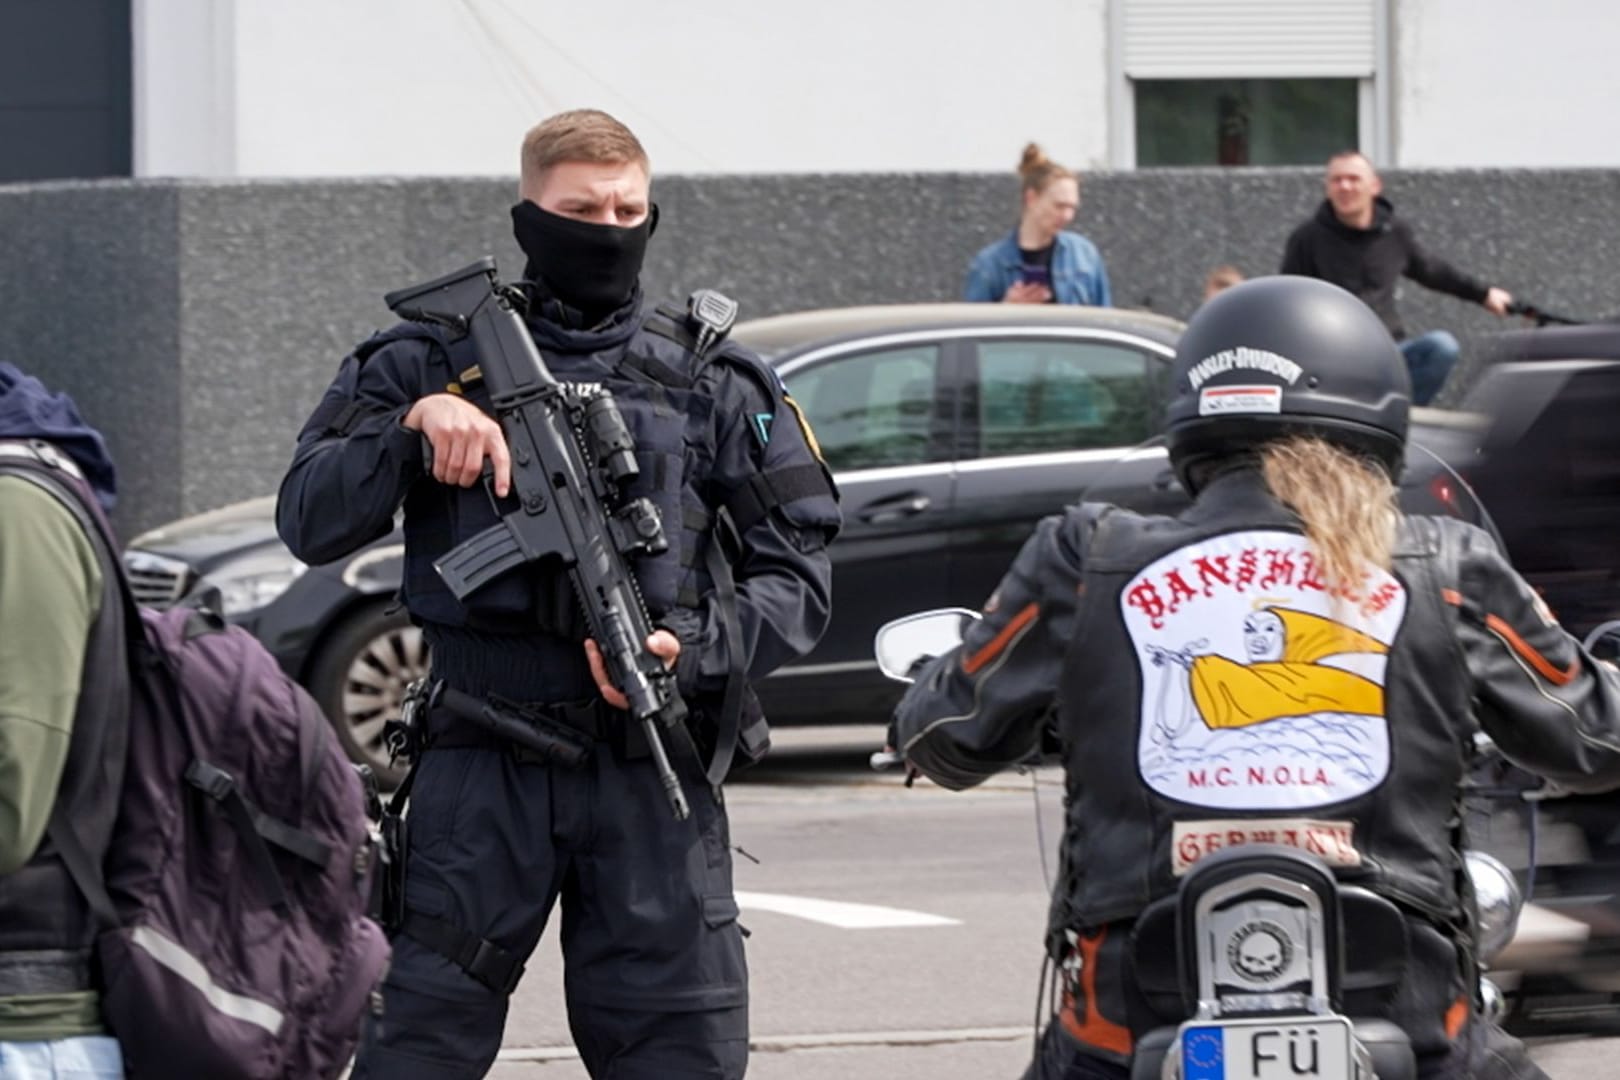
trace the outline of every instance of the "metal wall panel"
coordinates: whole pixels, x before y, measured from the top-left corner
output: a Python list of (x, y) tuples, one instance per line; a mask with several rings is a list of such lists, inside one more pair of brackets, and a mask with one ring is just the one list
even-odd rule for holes
[(1124, 74), (1133, 79), (1220, 78), (1371, 77), (1376, 63), (1376, 0), (1116, 0), (1123, 17)]

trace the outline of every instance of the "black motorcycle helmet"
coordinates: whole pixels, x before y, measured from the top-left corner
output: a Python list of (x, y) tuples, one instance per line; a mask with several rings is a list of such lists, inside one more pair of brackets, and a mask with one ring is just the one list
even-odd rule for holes
[(1404, 359), (1386, 328), (1365, 304), (1342, 288), (1300, 275), (1255, 278), (1222, 291), (1196, 311), (1180, 338), (1173, 364), (1167, 418), (1167, 444), (1171, 463), (1184, 487), (1193, 494), (1206, 472), (1198, 466), (1232, 458), (1289, 434), (1313, 435), (1368, 456), (1398, 478), (1406, 445), (1411, 388)]

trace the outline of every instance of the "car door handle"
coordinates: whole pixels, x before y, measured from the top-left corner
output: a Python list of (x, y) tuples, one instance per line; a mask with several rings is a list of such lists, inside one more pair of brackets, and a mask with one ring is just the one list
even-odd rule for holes
[(861, 521), (872, 524), (881, 524), (896, 521), (918, 514), (929, 508), (931, 501), (927, 495), (915, 494), (893, 501), (886, 501), (864, 508), (857, 515)]

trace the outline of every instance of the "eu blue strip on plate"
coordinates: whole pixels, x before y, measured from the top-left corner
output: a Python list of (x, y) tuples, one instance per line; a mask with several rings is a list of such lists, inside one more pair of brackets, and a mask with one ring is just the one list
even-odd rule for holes
[(1183, 1080), (1224, 1080), (1224, 1035), (1218, 1027), (1188, 1028), (1183, 1032), (1182, 1049)]

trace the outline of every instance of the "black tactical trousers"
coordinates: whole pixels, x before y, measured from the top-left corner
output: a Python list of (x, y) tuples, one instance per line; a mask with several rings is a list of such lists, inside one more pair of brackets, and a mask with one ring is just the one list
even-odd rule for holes
[[(1452, 1054), (1440, 1059), (1420, 1063), (1419, 1080), (1548, 1080), (1546, 1074), (1531, 1061), (1524, 1045), (1493, 1024), (1476, 1021)], [(1023, 1080), (1129, 1080), (1130, 1069), (1083, 1052), (1060, 1023), (1049, 1024), (1041, 1040), (1035, 1059)]]
[[(569, 1026), (587, 1069), (597, 1080), (741, 1080), (747, 1065), (746, 967), (733, 890), (726, 814), (720, 796), (707, 786), (695, 761), (671, 739), (671, 753), (693, 812), (687, 821), (675, 822), (649, 759), (622, 760), (603, 742), (580, 770), (517, 762), (498, 748), (435, 748), (424, 753), (409, 806), (405, 896), (408, 909), (465, 929), (524, 959), (530, 956), (559, 898)], [(399, 934), (384, 991), (383, 1015), (368, 1022), (353, 1077), (375, 1080), (445, 1080), (485, 1076), (501, 1044), (509, 996), (479, 982), (452, 961), (407, 934)]]

